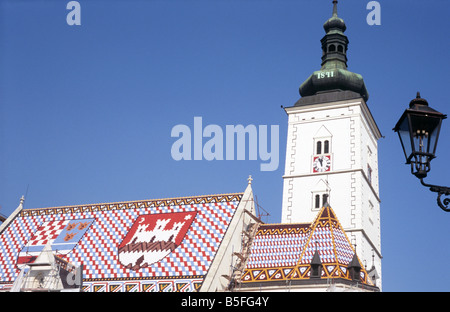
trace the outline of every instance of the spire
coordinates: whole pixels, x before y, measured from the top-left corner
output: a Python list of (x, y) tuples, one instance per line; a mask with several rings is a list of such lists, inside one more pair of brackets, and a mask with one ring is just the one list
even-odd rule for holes
[[(343, 19), (338, 16), (337, 4), (338, 0), (332, 0), (333, 6), (332, 15), (323, 25), (326, 34), (321, 40), (322, 51), (321, 64), (320, 70), (316, 71), (299, 87), (300, 96), (305, 97), (317, 95), (328, 92), (345, 91), (339, 95), (339, 99), (362, 97), (366, 102), (368, 99), (368, 93), (361, 75), (351, 72), (347, 70), (347, 53), (349, 41), (347, 37), (344, 33), (346, 30), (346, 25)], [(322, 95), (321, 98), (301, 99), (295, 104), (297, 106), (310, 104), (319, 101), (328, 100), (328, 97)], [(336, 99), (336, 93), (329, 100)]]
[(318, 246), (318, 242), (316, 239), (315, 244), (315, 252), (312, 259), (310, 264), (311, 266), (311, 270), (310, 277), (313, 278), (320, 278), (321, 276), (322, 263), (319, 252), (317, 246)]
[(327, 20), (324, 24), (323, 27), (326, 33), (326, 35), (321, 39), (323, 52), (322, 61), (322, 69), (327, 68), (347, 68), (347, 59), (346, 54), (349, 42), (347, 37), (344, 34), (346, 27), (344, 20), (338, 17), (337, 10), (337, 0), (333, 0), (333, 10), (332, 17)]
[(357, 256), (355, 252), (353, 256), (353, 257), (349, 264), (348, 265), (349, 274), (351, 279), (355, 281), (359, 281), (360, 279), (360, 272), (362, 268), (360, 264)]
[(334, 0), (333, 3), (333, 12), (332, 16), (335, 17), (337, 17), (337, 5), (338, 1), (336, 0)]
[(10, 223), (23, 209), (24, 205), (25, 197), (22, 195), (21, 199), (20, 197), (20, 202), (18, 207), (15, 210), (9, 217), (4, 220), (2, 220), (2, 222), (0, 225), (0, 234), (3, 232)]

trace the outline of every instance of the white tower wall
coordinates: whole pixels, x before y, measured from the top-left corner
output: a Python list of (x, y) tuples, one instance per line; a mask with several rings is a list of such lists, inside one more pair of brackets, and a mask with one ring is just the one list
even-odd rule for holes
[[(380, 197), (379, 199), (377, 141), (381, 135), (364, 100), (360, 98), (349, 100), (314, 104), (285, 108), (288, 115), (288, 131), (282, 209), (282, 223), (311, 223), (324, 203), (323, 194), (327, 195), (327, 201), (333, 209), (350, 239), (356, 247), (357, 254), (369, 270), (374, 264), (381, 279)], [(321, 141), (321, 154), (329, 157), (331, 161), (330, 169), (323, 172), (314, 172), (313, 162), (317, 154), (317, 141)], [(328, 141), (328, 153), (324, 153), (324, 141)], [(320, 199), (320, 204), (317, 208), (317, 194)], [(381, 280), (376, 282), (381, 286)]]

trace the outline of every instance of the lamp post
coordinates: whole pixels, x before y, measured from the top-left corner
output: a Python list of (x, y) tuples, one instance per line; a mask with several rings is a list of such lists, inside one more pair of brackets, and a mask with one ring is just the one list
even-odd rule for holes
[(427, 101), (421, 97), (418, 91), (416, 98), (411, 101), (408, 107), (400, 118), (393, 130), (398, 133), (399, 137), (406, 160), (406, 164), (411, 164), (411, 173), (420, 179), (422, 185), (430, 188), (430, 191), (438, 193), (437, 202), (438, 206), (446, 212), (450, 212), (449, 203), (450, 205), (450, 198), (445, 198), (442, 202), (441, 195), (450, 196), (450, 188), (446, 187), (427, 184), (423, 181), (430, 169), (430, 161), (434, 159), (442, 121), (447, 116), (429, 107)]

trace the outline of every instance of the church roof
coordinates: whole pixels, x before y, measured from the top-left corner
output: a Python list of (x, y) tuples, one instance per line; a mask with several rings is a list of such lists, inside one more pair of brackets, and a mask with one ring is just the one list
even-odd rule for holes
[(46, 245), (50, 245), (55, 254), (62, 259), (76, 266), (83, 265), (83, 291), (194, 291), (200, 288), (239, 205), (244, 193), (227, 194), (96, 204), (46, 208), (42, 209), (18, 209), (17, 215), (6, 221), (7, 225), (0, 229), (0, 290), (10, 287), (24, 266), (35, 261)]
[[(250, 254), (247, 260), (245, 268), (241, 277), (241, 287), (261, 287), (279, 284), (284, 286), (288, 281), (293, 284), (308, 283), (317, 283), (317, 280), (338, 279), (350, 284), (358, 282), (369, 287), (374, 285), (356, 255), (355, 250), (331, 208), (327, 206), (322, 208), (312, 224), (261, 224), (252, 242)], [(319, 278), (313, 280), (311, 264), (321, 264), (322, 268)], [(359, 277), (353, 278), (349, 268), (355, 267), (354, 261), (358, 261), (360, 268)]]

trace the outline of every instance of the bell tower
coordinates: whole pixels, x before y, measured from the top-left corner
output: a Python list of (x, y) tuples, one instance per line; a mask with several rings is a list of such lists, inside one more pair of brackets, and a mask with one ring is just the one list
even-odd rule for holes
[(367, 104), (369, 96), (362, 76), (347, 69), (347, 52), (349, 41), (345, 34), (346, 26), (344, 20), (338, 17), (337, 0), (333, 2), (332, 16), (323, 25), (326, 34), (321, 40), (322, 48), (321, 69), (314, 72), (301, 84), (299, 91), (301, 98), (291, 107), (285, 107), (288, 118), (288, 127), (285, 169), (283, 182), (282, 223), (311, 223), (323, 205), (330, 205), (335, 212), (352, 244), (356, 246), (357, 253), (369, 272), (374, 267), (373, 273), (380, 278), (375, 282), (381, 288), (381, 260), (380, 205), (378, 178), (378, 154), (377, 141), (381, 138), (381, 134)]

